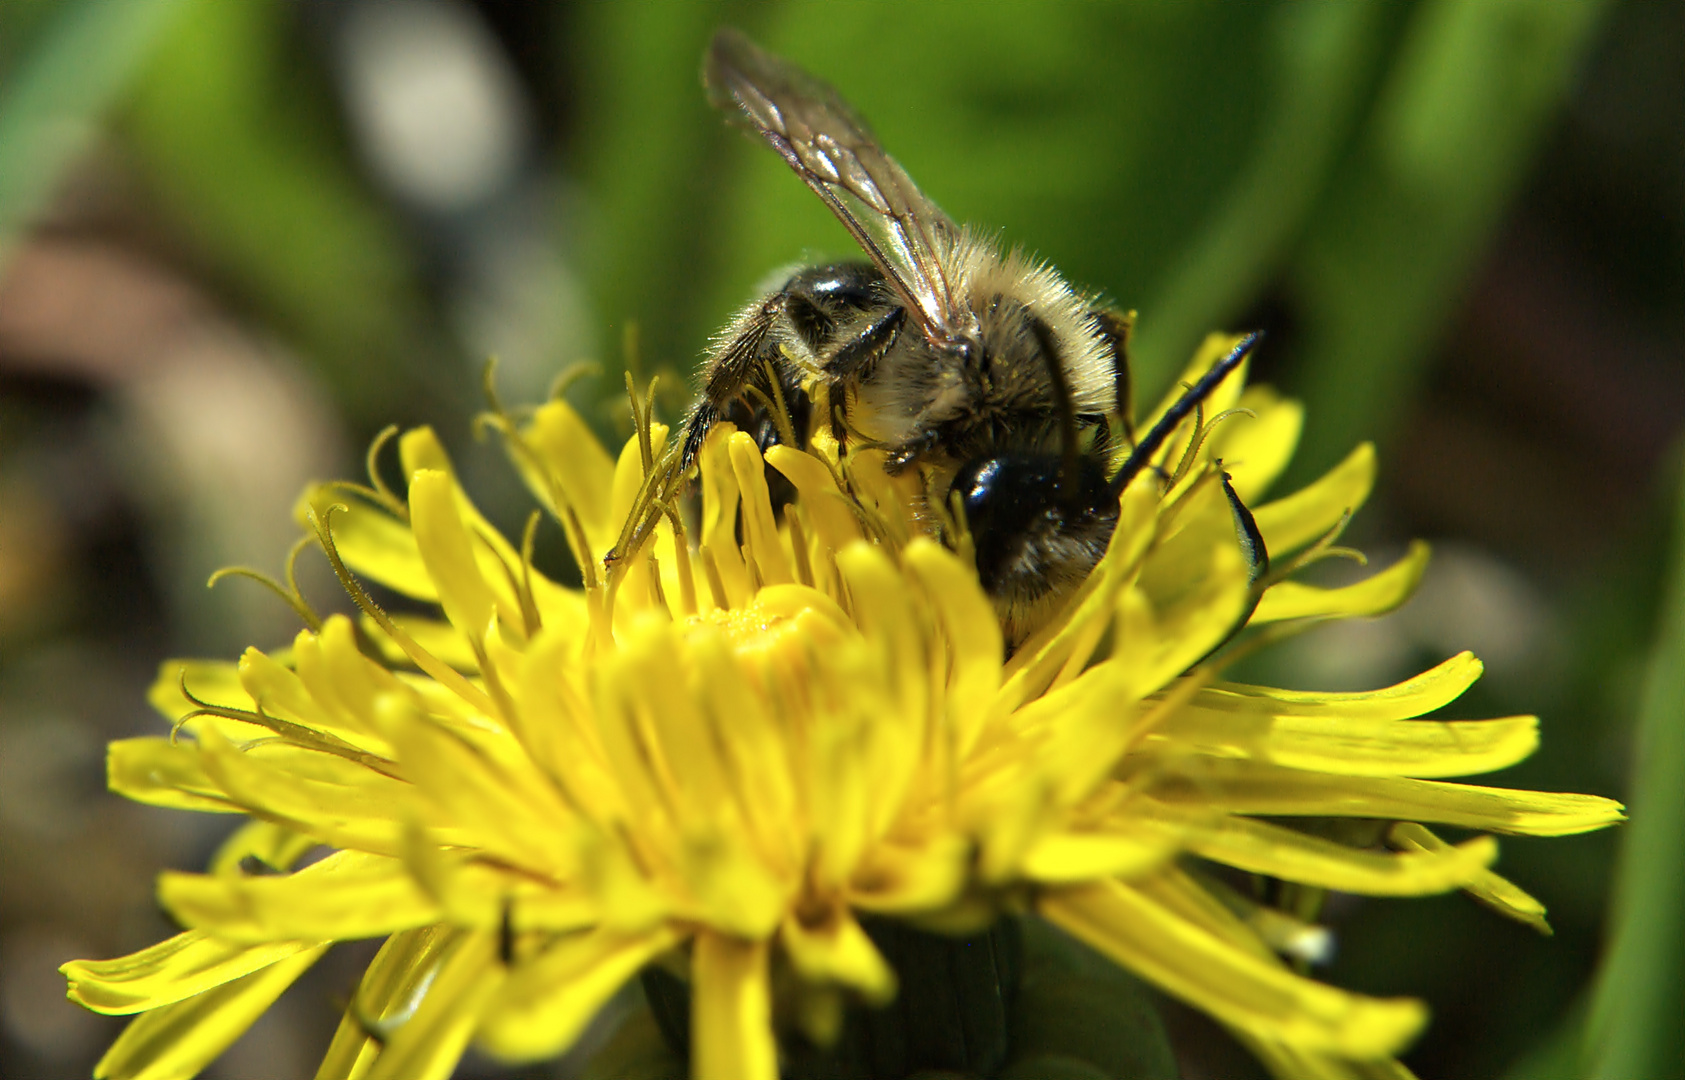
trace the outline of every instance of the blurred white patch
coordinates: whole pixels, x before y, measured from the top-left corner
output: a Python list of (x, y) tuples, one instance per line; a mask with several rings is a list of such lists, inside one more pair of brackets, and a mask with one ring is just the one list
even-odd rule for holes
[(472, 207), (496, 195), (518, 173), (531, 138), (531, 120), (516, 78), (493, 35), (468, 6), (449, 0), (408, 0), (402, 3), (358, 3), (349, 10), (339, 42), (346, 109), (370, 166), (395, 193), (431, 211), (449, 213)]
[(1431, 649), (1448, 655), (1465, 648), (1473, 651), (1486, 663), (1487, 677), (1500, 681), (1549, 678), (1555, 666), (1548, 663), (1561, 639), (1556, 617), (1544, 594), (1518, 570), (1490, 554), (1468, 545), (1440, 544), (1416, 597), (1400, 613), (1416, 640)]
[(545, 214), (547, 206), (535, 196), (510, 202), (504, 213), (478, 232), (465, 254), (465, 272), (450, 298), (450, 320), (472, 359), (481, 362), (487, 357), (498, 358), (497, 380), (506, 400), (513, 402), (542, 400), (557, 372), (568, 365), (594, 355), (594, 332), (582, 285), (570, 264), (561, 257), (555, 242), (556, 229)]
[[(286, 552), (300, 532), (290, 510), (308, 482), (334, 474), (343, 456), (338, 431), (319, 387), (280, 348), (260, 342), (229, 324), (206, 323), (180, 335), (166, 361), (149, 364), (121, 388), (121, 426), (114, 433), (115, 452), (125, 454), (133, 489), (157, 518), (155, 537), (164, 542), (152, 557), (171, 574), (176, 602), (192, 597), (180, 613), (189, 619), (204, 603), (203, 583), (212, 569), (245, 564), (278, 576)], [(220, 585), (212, 597), (247, 640), (270, 641), (297, 628), (295, 616), (268, 591), (231, 582)]]
[[(1335, 622), (1307, 633), (1283, 645), (1280, 658), (1294, 684), (1341, 691), (1372, 689), (1415, 675), (1423, 654), (1443, 659), (1467, 649), (1485, 663), (1486, 675), (1501, 691), (1530, 684), (1549, 686), (1557, 676), (1561, 635), (1556, 616), (1546, 596), (1516, 568), (1471, 545), (1437, 542), (1427, 570), (1414, 597), (1395, 613), (1378, 619)], [(1376, 552), (1364, 576), (1390, 564), (1396, 554)]]

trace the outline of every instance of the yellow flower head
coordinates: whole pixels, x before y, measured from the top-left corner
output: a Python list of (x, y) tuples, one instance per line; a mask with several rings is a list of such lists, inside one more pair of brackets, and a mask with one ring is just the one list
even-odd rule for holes
[[(1006, 913), (1032, 911), (1232, 1029), (1282, 1075), (1402, 1075), (1393, 1058), (1425, 1021), (1420, 1003), (1353, 996), (1295, 973), (1323, 933), (1286, 913), (1248, 903), (1197, 869), (1201, 860), (1314, 888), (1399, 897), (1464, 889), (1503, 912), (1543, 927), (1543, 907), (1490, 870), (1497, 844), (1488, 836), (1450, 845), (1420, 823), (1531, 836), (1583, 832), (1619, 820), (1620, 807), (1599, 798), (1442, 783), (1520, 761), (1537, 743), (1533, 717), (1451, 722), (1416, 719), (1456, 698), (1481, 673), (1466, 653), (1396, 687), (1356, 694), (1294, 692), (1218, 681), (1221, 650), (1322, 619), (1378, 614), (1402, 602), (1421, 574), (1425, 548), (1354, 586), (1324, 590), (1281, 578), (1322, 553), (1370, 489), (1374, 456), (1365, 446), (1313, 486), (1254, 511), (1277, 571), (1256, 583), (1239, 547), (1222, 474), (1250, 505), (1288, 461), (1301, 410), (1235, 372), (1205, 405), (1212, 422), (1190, 417), (1154, 469), (1128, 486), (1106, 557), (1058, 613), (1011, 653), (965, 553), (964, 529), (926, 505), (916, 476), (887, 477), (870, 450), (846, 455), (820, 435), (808, 453), (717, 427), (700, 453), (700, 510), (690, 521), (659, 489), (666, 430), (647, 417), (615, 463), (565, 402), (550, 401), (521, 422), (495, 416), (529, 485), (566, 534), (584, 573), (583, 588), (561, 586), (532, 567), (532, 532), (513, 545), (477, 513), (428, 429), (398, 440), (408, 493), (333, 484), (308, 492), (300, 510), (364, 614), (320, 620), (292, 593), (309, 626), (281, 653), (247, 652), (237, 664), (167, 663), (152, 696), (176, 730), (111, 745), (110, 786), (144, 803), (249, 816), (204, 874), (164, 873), (158, 893), (185, 932), (128, 958), (67, 963), (71, 998), (102, 1013), (140, 1013), (99, 1066), (100, 1077), (189, 1076), (215, 1057), (333, 942), (384, 937), (324, 1058), (319, 1077), (445, 1078), (470, 1041), (499, 1058), (527, 1061), (564, 1051), (615, 990), (652, 962), (683, 972), (692, 986), (693, 1075), (770, 1080), (778, 1074), (779, 1031), (794, 1026), (818, 1042), (835, 1034), (845, 1001), (881, 1005), (897, 995), (897, 976), (860, 922), (865, 915), (948, 932), (975, 932)], [(1281, 823), (1302, 816), (1390, 821), (1359, 847)], [(367, 580), (428, 607), (428, 615), (388, 614), (363, 591)], [(766, 467), (790, 481), (796, 501), (775, 513)], [(1213, 337), (1192, 368), (1199, 372), (1234, 343)]]

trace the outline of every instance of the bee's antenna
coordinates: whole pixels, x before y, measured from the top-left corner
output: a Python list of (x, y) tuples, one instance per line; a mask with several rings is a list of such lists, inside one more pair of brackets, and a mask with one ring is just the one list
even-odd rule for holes
[(1069, 382), (1060, 360), (1051, 329), (1038, 318), (1031, 318), (1030, 325), (1044, 359), (1056, 407), (1061, 445), (1062, 460), (1057, 482), (1057, 492), (1062, 501), (1070, 502), (1076, 499), (1078, 487), (1079, 447), (1074, 401)]
[(1201, 402), (1213, 392), (1219, 384), (1243, 362), (1263, 336), (1263, 331), (1255, 331), (1245, 336), (1203, 376), (1177, 399), (1160, 419), (1135, 446), (1110, 483), (1111, 494), (1116, 499), (1159, 450), (1173, 432)]

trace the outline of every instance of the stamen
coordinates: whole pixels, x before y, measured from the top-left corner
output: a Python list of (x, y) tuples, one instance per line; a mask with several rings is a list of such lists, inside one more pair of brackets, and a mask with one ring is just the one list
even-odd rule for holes
[(224, 567), (214, 572), (207, 581), (207, 588), (213, 588), (226, 578), (239, 577), (254, 581), (268, 589), (285, 602), (301, 619), (312, 632), (321, 632), (322, 620), (303, 598), (297, 588), (294, 567), (298, 552), (312, 541), (310, 537), (304, 537), (293, 545), (286, 560), (286, 574), (288, 585), (284, 586), (273, 578), (253, 568), (242, 566)]
[(1195, 405), (1194, 411), (1193, 430), (1175, 469), (1171, 473), (1168, 482), (1168, 487), (1174, 487), (1183, 480), (1196, 461), (1203, 441), (1204, 422), (1203, 417), (1203, 403)]
[(1255, 332), (1245, 336), (1192, 387), (1175, 402), (1136, 446), (1110, 483), (1112, 493), (1119, 496), (1187, 416), (1241, 364), (1262, 337), (1262, 332)]
[(497, 356), (493, 355), (488, 357), (482, 368), (482, 391), (491, 411), (500, 416), (508, 416), (507, 412), (502, 405), (495, 386), (495, 374), (499, 361)]
[(349, 509), (342, 504), (333, 504), (322, 509), (321, 515), (315, 507), (309, 509), (309, 520), (336, 576), (355, 604), (381, 628), (419, 668), (475, 707), (488, 714), (495, 715), (493, 702), (485, 693), (472, 685), (464, 676), (422, 647), (392, 621), (390, 616), (370, 598), (346, 567), (332, 538), (330, 524), (332, 512)]
[(267, 714), (259, 700), (254, 711), (219, 705), (199, 698), (188, 689), (185, 668), (178, 673), (178, 688), (182, 695), (196, 706), (195, 710), (183, 716), (172, 726), (170, 739), (173, 744), (179, 732), (189, 720), (204, 716), (213, 716), (263, 727), (287, 742), (334, 755), (361, 765), (394, 779), (405, 779), (393, 761), (357, 748), (331, 735)]
[(378, 459), (382, 449), (399, 433), (399, 427), (394, 423), (382, 429), (371, 442), (365, 457), (365, 467), (377, 502), (404, 520), (408, 520), (407, 505), (390, 488), (380, 474)]
[(557, 400), (565, 396), (574, 383), (585, 377), (594, 377), (602, 375), (602, 366), (595, 362), (580, 362), (572, 365), (562, 371), (552, 380), (547, 393), (547, 400)]
[(674, 503), (668, 502), (662, 505), (673, 530), (677, 569), (681, 592), (680, 596), (683, 612), (686, 616), (699, 614), (687, 531), (684, 525), (683, 517)]
[(520, 551), (521, 555), (521, 579), (518, 594), (521, 604), (524, 628), (529, 639), (542, 628), (542, 619), (532, 587), (533, 553), (537, 529), (541, 518), (540, 511), (534, 510), (529, 515), (523, 531)]
[(651, 601), (656, 608), (667, 613), (670, 618), (673, 614), (665, 596), (661, 580), (660, 568), (657, 558), (653, 551), (647, 556), (648, 571), (647, 575)]
[(723, 580), (712, 552), (707, 544), (702, 544), (699, 552), (712, 599), (715, 607), (721, 610), (730, 610), (731, 606), (728, 599)]
[(772, 414), (783, 444), (793, 448), (799, 447), (793, 424), (783, 392), (781, 381), (770, 360), (766, 360), (764, 364), (773, 397), (773, 404)]
[(814, 587), (815, 583), (810, 562), (807, 539), (796, 508), (794, 504), (786, 509), (784, 517), (789, 529), (797, 579), (803, 586)]

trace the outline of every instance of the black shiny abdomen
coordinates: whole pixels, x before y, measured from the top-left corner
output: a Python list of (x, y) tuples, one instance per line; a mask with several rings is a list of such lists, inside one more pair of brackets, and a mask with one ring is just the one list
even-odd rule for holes
[[(1117, 516), (1117, 503), (1098, 460), (1087, 455), (1079, 459), (1068, 491), (1061, 491), (1062, 458), (1058, 454), (1009, 452), (974, 458), (957, 471), (950, 490), (959, 493), (973, 543), (980, 582), (993, 597), (1010, 596), (1034, 589), (1038, 577), (1051, 589), (1062, 583), (1046, 580), (1068, 562), (1069, 545), (1076, 544), (1102, 550)], [(1094, 563), (1087, 560), (1083, 573)]]

